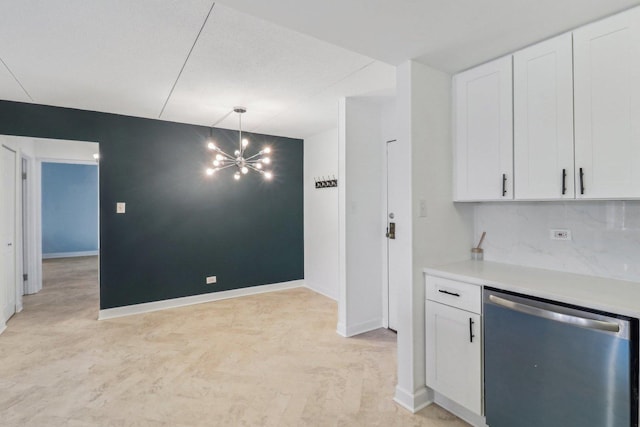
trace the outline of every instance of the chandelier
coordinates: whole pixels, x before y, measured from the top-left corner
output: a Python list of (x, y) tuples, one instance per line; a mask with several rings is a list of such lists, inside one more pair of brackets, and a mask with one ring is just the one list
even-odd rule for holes
[(247, 157), (245, 152), (249, 143), (247, 139), (242, 137), (241, 117), (246, 111), (246, 107), (234, 107), (232, 111), (238, 113), (239, 123), (239, 136), (238, 149), (231, 155), (225, 152), (215, 145), (213, 141), (209, 142), (207, 146), (210, 150), (216, 152), (214, 160), (212, 161), (213, 167), (206, 168), (206, 174), (210, 176), (221, 170), (234, 167), (237, 169), (234, 175), (234, 180), (240, 180), (241, 176), (249, 173), (249, 171), (254, 171), (262, 175), (265, 179), (269, 180), (273, 177), (272, 172), (263, 169), (271, 163), (271, 159), (267, 156), (271, 151), (269, 147), (265, 147), (257, 153)]

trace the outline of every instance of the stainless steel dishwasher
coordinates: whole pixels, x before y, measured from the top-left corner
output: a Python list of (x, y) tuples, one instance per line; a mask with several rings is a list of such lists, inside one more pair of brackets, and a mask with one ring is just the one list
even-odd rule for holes
[(483, 292), (485, 413), (488, 426), (493, 427), (638, 427), (638, 320), (631, 318), (582, 308), (485, 287)]

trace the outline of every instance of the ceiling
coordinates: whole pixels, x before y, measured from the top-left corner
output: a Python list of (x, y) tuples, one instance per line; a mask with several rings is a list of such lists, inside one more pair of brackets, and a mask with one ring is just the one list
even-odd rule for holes
[(313, 2), (301, 0), (225, 0), (215, 3), (211, 0), (23, 0), (0, 2), (0, 99), (92, 110), (219, 127), (237, 128), (237, 116), (228, 114), (236, 104), (248, 107), (243, 119), (243, 130), (300, 138), (337, 126), (337, 101), (340, 97), (392, 95), (395, 87), (395, 65), (412, 58), (447, 72), (458, 71), (620, 10), (639, 4), (639, 0), (336, 0)]

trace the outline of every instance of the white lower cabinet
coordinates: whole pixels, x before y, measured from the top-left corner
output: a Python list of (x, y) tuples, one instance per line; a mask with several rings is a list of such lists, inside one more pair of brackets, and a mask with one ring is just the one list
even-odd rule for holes
[[(426, 327), (426, 383), (428, 387), (476, 414), (482, 415), (482, 334), (480, 297), (476, 307), (471, 308), (476, 312), (461, 309), (456, 306), (456, 298), (460, 298), (461, 305), (469, 308), (464, 299), (469, 293), (481, 295), (481, 290), (479, 286), (450, 281), (446, 287), (438, 287), (439, 278), (427, 276)], [(441, 295), (453, 299), (449, 305), (441, 303)], [(452, 290), (451, 283), (459, 283), (460, 289), (466, 292)]]

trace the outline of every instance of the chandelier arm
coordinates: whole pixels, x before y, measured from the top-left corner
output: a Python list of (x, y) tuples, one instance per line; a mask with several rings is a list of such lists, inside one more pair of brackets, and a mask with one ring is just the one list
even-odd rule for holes
[(249, 157), (244, 160), (247, 161), (248, 161), (253, 159), (258, 156), (261, 156), (262, 154), (263, 153), (259, 152), (255, 154), (254, 155)]
[(218, 150), (218, 153), (222, 154), (224, 156), (228, 159), (230, 160), (234, 160), (235, 162), (236, 157), (232, 156), (221, 150)]
[(261, 173), (259, 174), (264, 174), (265, 172), (265, 171), (258, 169), (254, 167), (250, 164), (245, 164), (245, 166), (255, 171)]
[(215, 170), (218, 171), (231, 167), (236, 166), (236, 164), (229, 164), (224, 166), (218, 167), (216, 167)]

